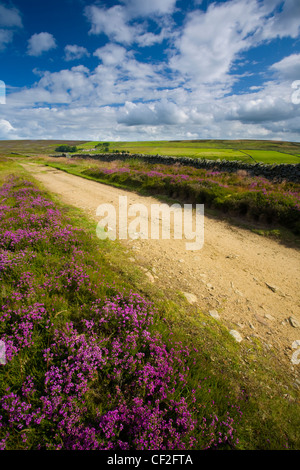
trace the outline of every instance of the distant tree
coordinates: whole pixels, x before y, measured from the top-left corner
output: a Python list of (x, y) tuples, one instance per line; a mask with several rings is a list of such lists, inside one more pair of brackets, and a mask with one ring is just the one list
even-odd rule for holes
[(63, 145), (58, 146), (55, 150), (57, 152), (75, 152), (79, 149), (75, 146)]
[(109, 143), (107, 142), (102, 142), (104, 143), (100, 143), (95, 146), (95, 147), (100, 149), (105, 152), (109, 152)]

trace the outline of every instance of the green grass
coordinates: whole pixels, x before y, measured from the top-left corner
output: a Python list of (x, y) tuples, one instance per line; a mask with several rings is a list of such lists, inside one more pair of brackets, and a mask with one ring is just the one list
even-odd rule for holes
[(254, 150), (250, 149), (245, 151), (246, 152), (257, 162), (261, 162), (267, 164), (271, 164), (294, 163), (300, 163), (300, 159), (299, 156), (295, 155), (288, 155), (284, 153), (277, 151), (267, 150), (269, 151), (261, 150)]
[[(137, 153), (153, 155), (168, 155), (180, 157), (185, 157), (209, 159), (216, 160), (221, 159), (242, 161), (246, 163), (254, 163), (259, 162), (267, 164), (292, 163), (300, 163), (299, 158), (295, 152), (299, 152), (300, 144), (294, 143), (285, 143), (257, 141), (211, 141), (172, 141), (110, 142), (110, 151), (127, 151), (131, 153)], [(82, 150), (94, 148), (97, 142), (91, 142), (78, 146)], [(102, 150), (98, 149), (92, 152), (93, 154)]]

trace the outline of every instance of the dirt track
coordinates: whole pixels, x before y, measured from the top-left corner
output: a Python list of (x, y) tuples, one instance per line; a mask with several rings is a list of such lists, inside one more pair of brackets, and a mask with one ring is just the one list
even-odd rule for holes
[[(148, 239), (124, 240), (124, 244), (132, 249), (131, 261), (142, 267), (151, 282), (163, 289), (169, 289), (194, 294), (198, 307), (206, 314), (213, 310), (218, 313), (220, 321), (227, 327), (238, 331), (245, 342), (254, 336), (260, 338), (266, 348), (273, 348), (295, 375), (299, 374), (300, 364), (291, 362), (292, 355), (297, 350), (292, 348), (293, 341), (300, 340), (300, 275), (300, 252), (246, 230), (232, 226), (225, 222), (205, 216), (204, 237), (204, 247), (197, 251), (186, 251), (186, 240), (152, 240)], [(23, 166), (50, 191), (59, 195), (62, 201), (82, 209), (92, 218), (100, 220), (96, 215), (96, 209), (100, 204), (109, 203), (118, 208), (119, 196), (127, 196), (128, 204), (143, 203), (148, 209), (150, 215), (150, 204), (160, 202), (151, 197), (143, 197), (131, 192), (122, 190), (78, 177), (48, 167), (29, 164)], [(290, 317), (294, 318), (297, 323), (291, 324)]]

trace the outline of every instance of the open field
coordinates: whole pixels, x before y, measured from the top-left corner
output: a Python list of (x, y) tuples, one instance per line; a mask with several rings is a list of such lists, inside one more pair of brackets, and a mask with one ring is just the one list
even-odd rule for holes
[[(300, 143), (267, 141), (243, 140), (233, 141), (227, 140), (200, 140), (198, 141), (169, 141), (125, 142), (109, 142), (109, 150), (122, 152), (126, 151), (132, 153), (168, 155), (177, 156), (185, 156), (195, 158), (214, 159), (239, 160), (248, 163), (262, 162), (267, 164), (292, 163), (300, 163)], [(7, 155), (17, 153), (25, 155), (54, 154), (57, 146), (65, 144), (70, 146), (75, 145), (83, 151), (89, 151), (89, 153), (99, 153), (100, 149), (92, 150), (99, 142), (95, 141), (90, 142), (78, 141), (0, 141), (0, 155)]]
[(80, 145), (85, 143), (85, 141), (72, 141), (50, 140), (0, 140), (0, 155), (7, 155), (16, 153), (23, 155), (33, 155), (55, 153), (55, 148), (60, 145)]
[[(152, 154), (179, 156), (185, 156), (194, 158), (238, 160), (250, 163), (261, 162), (270, 164), (277, 163), (299, 163), (300, 143), (277, 142), (265, 141), (216, 141), (212, 140), (206, 141), (200, 141), (163, 141), (141, 142), (109, 142), (109, 146), (110, 150), (127, 151), (131, 153)], [(91, 148), (98, 142), (90, 142), (78, 147), (86, 150)]]

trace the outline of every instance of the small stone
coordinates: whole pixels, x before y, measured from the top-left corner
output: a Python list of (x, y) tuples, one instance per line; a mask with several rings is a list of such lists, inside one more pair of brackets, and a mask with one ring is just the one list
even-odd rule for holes
[(148, 278), (150, 282), (154, 283), (155, 280), (152, 274), (148, 271), (148, 272), (145, 273)]
[(208, 289), (213, 289), (215, 288), (211, 285), (213, 284), (207, 283), (206, 286)]
[(220, 317), (217, 311), (215, 310), (210, 310), (209, 313), (209, 315), (213, 317), (214, 319), (218, 320)]
[(293, 317), (291, 317), (293, 316), (289, 317), (289, 321), (292, 327), (293, 326), (295, 328), (299, 328), (300, 326), (299, 322)]
[(274, 321), (275, 319), (273, 316), (267, 313), (263, 316), (266, 318), (270, 320), (270, 321)]
[(234, 338), (237, 342), (241, 342), (243, 338), (242, 337), (238, 331), (234, 330), (230, 330), (229, 332)]
[(188, 302), (191, 304), (195, 303), (196, 301), (197, 303), (197, 298), (194, 294), (185, 292), (183, 292), (183, 294)]
[(278, 287), (277, 287), (273, 285), (271, 285), (267, 283), (265, 283), (268, 288), (274, 292), (277, 292), (278, 291)]
[(237, 289), (235, 289), (235, 293), (240, 296), (243, 297), (243, 293)]
[(299, 349), (295, 351), (292, 356), (291, 360), (292, 364), (298, 365), (299, 363), (300, 365), (300, 349)]
[(269, 326), (269, 325), (264, 319), (264, 318), (258, 315), (255, 315), (256, 320), (260, 323), (265, 326)]
[(298, 349), (296, 348), (300, 347), (300, 340), (295, 340), (292, 344), (292, 348), (294, 349)]

